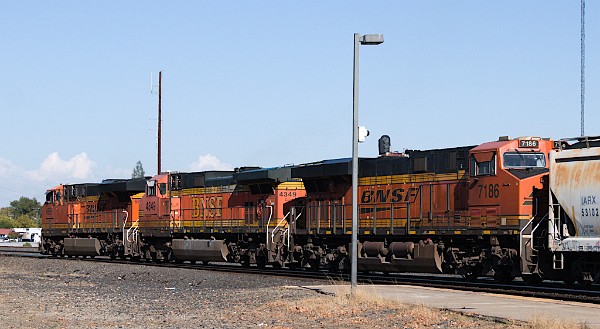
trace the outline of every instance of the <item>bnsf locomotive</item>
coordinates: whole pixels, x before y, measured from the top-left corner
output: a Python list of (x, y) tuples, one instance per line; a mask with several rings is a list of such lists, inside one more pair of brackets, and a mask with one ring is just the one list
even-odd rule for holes
[[(378, 158), (360, 158), (359, 163), (359, 224), (358, 267), (359, 271), (457, 273), (469, 278), (490, 274), (499, 281), (508, 281), (519, 275), (529, 281), (556, 279), (587, 284), (600, 279), (600, 218), (596, 201), (600, 202), (600, 138), (554, 141), (533, 137), (505, 138), (475, 146), (395, 153), (382, 149)], [(237, 262), (243, 265), (300, 267), (314, 270), (325, 268), (336, 271), (348, 269), (352, 218), (351, 159), (337, 159), (286, 167), (268, 168), (246, 167), (234, 171), (166, 172), (144, 180), (108, 180), (98, 184), (62, 185), (48, 191), (43, 211), (43, 251), (53, 255), (90, 256), (105, 255), (124, 258), (182, 262)]]

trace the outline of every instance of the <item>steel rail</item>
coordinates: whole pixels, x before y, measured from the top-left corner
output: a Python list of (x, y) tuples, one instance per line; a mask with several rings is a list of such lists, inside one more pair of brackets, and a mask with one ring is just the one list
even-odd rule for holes
[[(600, 304), (600, 285), (593, 285), (585, 287), (569, 285), (559, 282), (543, 282), (539, 284), (532, 285), (519, 281), (508, 283), (498, 283), (489, 278), (482, 278), (472, 281), (467, 280), (457, 275), (407, 274), (365, 274), (358, 274), (357, 281), (363, 284), (400, 285), (422, 286), (434, 288), (518, 296), (594, 304)], [(271, 268), (245, 267), (238, 264), (224, 263), (202, 264), (140, 261), (135, 261), (119, 259), (112, 260), (107, 257), (86, 258), (74, 257), (65, 257), (64, 260), (102, 262), (107, 263), (133, 265), (189, 269), (266, 276), (274, 276), (320, 280), (338, 284), (347, 284), (350, 280), (350, 273), (334, 273), (326, 271), (312, 271), (299, 268), (295, 269), (284, 268), (280, 269)], [(62, 258), (25, 251), (19, 252), (0, 249), (0, 256), (15, 257), (26, 257), (56, 259)]]

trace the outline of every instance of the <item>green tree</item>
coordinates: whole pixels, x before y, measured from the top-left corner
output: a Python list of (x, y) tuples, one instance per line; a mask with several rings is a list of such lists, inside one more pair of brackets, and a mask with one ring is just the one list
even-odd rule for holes
[(17, 218), (14, 221), (16, 225), (15, 227), (25, 228), (34, 227), (38, 226), (34, 218), (32, 218), (26, 215), (22, 215)]
[(132, 173), (132, 178), (144, 178), (145, 176), (145, 174), (141, 161), (138, 161), (135, 166)]
[(41, 221), (40, 217), (41, 207), (40, 203), (34, 198), (21, 197), (17, 200), (12, 201), (8, 210), (13, 227), (39, 227)]
[(1, 215), (0, 216), (0, 228), (12, 228), (16, 227), (16, 223), (7, 216)]
[(37, 216), (41, 207), (40, 203), (35, 198), (31, 199), (26, 197), (22, 197), (17, 200), (12, 201), (10, 204), (10, 210), (13, 218), (17, 218), (22, 215), (25, 215), (33, 218)]

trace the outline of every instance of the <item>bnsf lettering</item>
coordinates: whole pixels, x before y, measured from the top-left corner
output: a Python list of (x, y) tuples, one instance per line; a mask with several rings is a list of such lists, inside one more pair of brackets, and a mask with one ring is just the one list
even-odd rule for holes
[(367, 190), (363, 191), (361, 198), (361, 203), (385, 203), (389, 202), (393, 203), (400, 202), (414, 202), (418, 194), (419, 188), (409, 188), (407, 192), (404, 188), (398, 188), (393, 190)]
[(213, 196), (205, 199), (203, 198), (192, 198), (192, 217), (197, 218), (199, 217), (204, 218), (205, 211), (203, 210), (208, 209), (207, 218), (221, 218), (222, 214), (223, 197), (219, 196)]

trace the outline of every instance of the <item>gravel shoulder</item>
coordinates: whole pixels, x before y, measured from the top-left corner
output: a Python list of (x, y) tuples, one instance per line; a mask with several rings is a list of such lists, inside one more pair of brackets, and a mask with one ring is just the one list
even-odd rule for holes
[(0, 281), (4, 290), (0, 297), (0, 318), (4, 327), (37, 328), (258, 328), (264, 327), (275, 328), (521, 328), (520, 324), (495, 322), (461, 315), (453, 312), (432, 310), (417, 306), (405, 305), (366, 296), (355, 297), (322, 295), (307, 289), (293, 289), (288, 286), (322, 285), (323, 281), (184, 269), (101, 263), (79, 260), (55, 259), (41, 259), (0, 256)]

